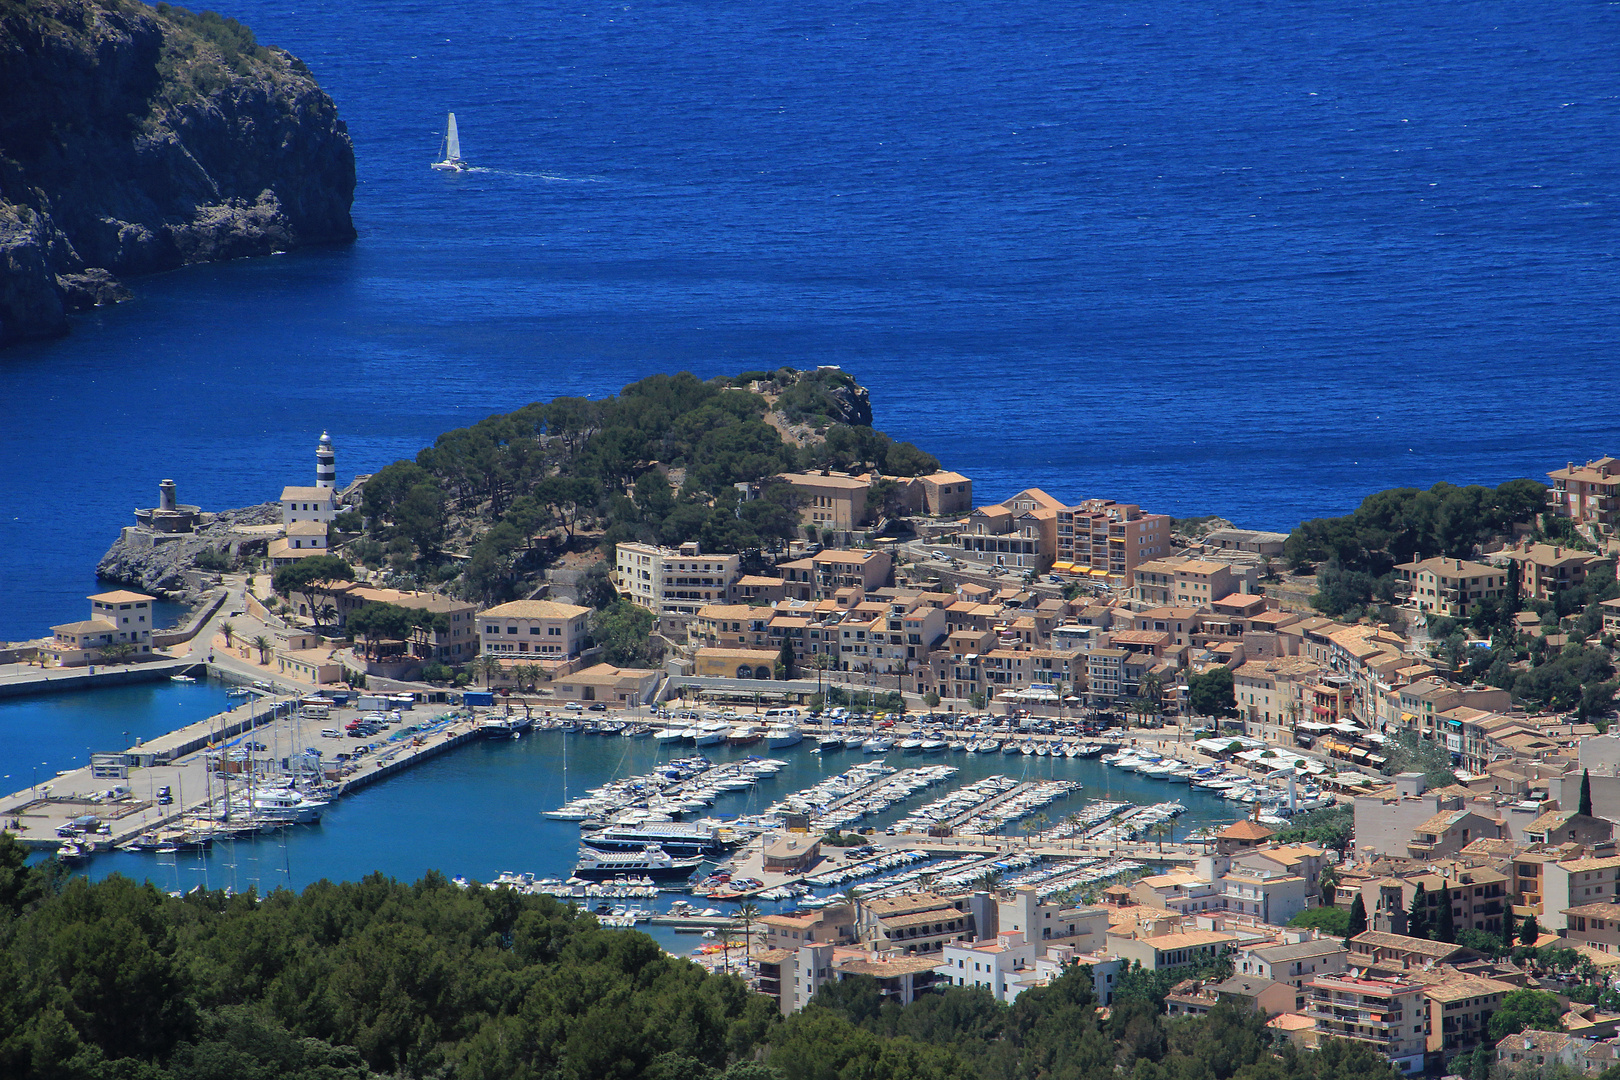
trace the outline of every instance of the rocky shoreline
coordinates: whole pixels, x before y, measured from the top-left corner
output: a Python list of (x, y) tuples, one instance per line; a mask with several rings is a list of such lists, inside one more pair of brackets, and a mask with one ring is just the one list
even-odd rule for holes
[(127, 528), (100, 559), (95, 570), (99, 579), (170, 599), (192, 602), (218, 583), (221, 564), (235, 565), (240, 559), (264, 555), (269, 537), (262, 527), (281, 523), (280, 503), (272, 502), (202, 515), (195, 532), (162, 538), (137, 527)]
[(169, 270), (186, 264), (268, 254), (355, 238), (350, 212), (356, 180), (352, 143), (335, 106), (300, 60), (285, 51), (259, 45), (245, 26), (217, 15), (167, 7), (160, 11), (128, 0), (40, 0), (0, 11), (0, 86), (6, 87), (0, 117), (0, 345), (67, 333), (68, 313), (129, 298), (118, 277)]

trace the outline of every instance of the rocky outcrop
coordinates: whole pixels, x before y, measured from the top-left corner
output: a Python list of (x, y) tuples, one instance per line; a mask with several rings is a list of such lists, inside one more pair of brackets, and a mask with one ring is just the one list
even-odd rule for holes
[(68, 312), (127, 297), (117, 277), (354, 238), (350, 209), (355, 184), (354, 149), (334, 105), (301, 62), (282, 50), (259, 46), (245, 26), (209, 13), (195, 15), (166, 5), (157, 10), (129, 0), (34, 0), (0, 7), (0, 344), (66, 332)]
[(264, 554), (268, 539), (264, 531), (247, 527), (278, 524), (281, 520), (281, 504), (275, 502), (205, 515), (194, 533), (178, 535), (155, 534), (139, 527), (129, 527), (99, 561), (95, 572), (100, 579), (176, 599), (191, 599), (211, 585), (210, 576), (223, 566), (232, 565), (242, 558)]

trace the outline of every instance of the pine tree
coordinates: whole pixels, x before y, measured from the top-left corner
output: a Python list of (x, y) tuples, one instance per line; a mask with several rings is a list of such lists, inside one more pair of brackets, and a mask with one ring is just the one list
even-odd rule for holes
[(1441, 891), (1439, 902), (1439, 911), (1434, 927), (1434, 938), (1438, 941), (1448, 943), (1456, 943), (1456, 930), (1449, 886)]
[(1583, 778), (1581, 784), (1578, 809), (1579, 814), (1585, 816), (1592, 816), (1592, 803), (1590, 777), (1589, 770), (1583, 770)]
[(1540, 936), (1540, 928), (1533, 913), (1525, 918), (1518, 931), (1518, 939), (1521, 944), (1527, 947), (1533, 947)]
[(781, 670), (781, 678), (790, 680), (797, 678), (796, 661), (795, 654), (791, 640), (784, 634), (782, 645), (777, 665)]
[(1426, 889), (1420, 881), (1416, 887), (1408, 914), (1407, 935), (1419, 938), (1428, 938), (1430, 928)]
[(1349, 922), (1346, 934), (1347, 939), (1353, 938), (1366, 931), (1367, 927), (1367, 919), (1365, 906), (1361, 892), (1357, 891), (1350, 910)]

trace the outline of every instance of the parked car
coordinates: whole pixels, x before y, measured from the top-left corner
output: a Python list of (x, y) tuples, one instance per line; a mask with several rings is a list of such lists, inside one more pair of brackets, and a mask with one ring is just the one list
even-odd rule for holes
[(604, 702), (596, 702), (589, 706), (589, 711), (606, 712), (608, 707)]

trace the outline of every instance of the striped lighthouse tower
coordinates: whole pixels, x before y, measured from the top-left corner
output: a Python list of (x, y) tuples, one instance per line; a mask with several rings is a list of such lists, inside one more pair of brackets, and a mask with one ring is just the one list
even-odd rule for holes
[(318, 443), (317, 452), (317, 488), (335, 489), (336, 483), (335, 455), (329, 434), (323, 431)]

